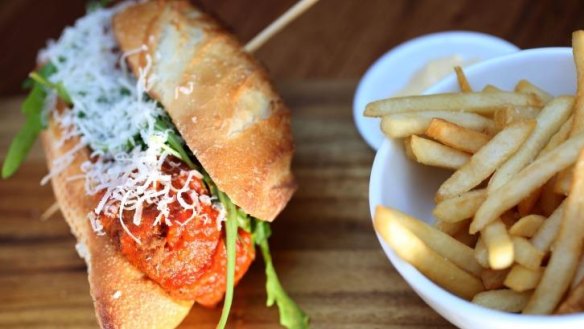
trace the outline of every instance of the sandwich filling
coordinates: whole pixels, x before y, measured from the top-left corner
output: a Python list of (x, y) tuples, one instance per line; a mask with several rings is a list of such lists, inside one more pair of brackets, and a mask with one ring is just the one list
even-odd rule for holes
[[(233, 293), (233, 287), (248, 269), (255, 256), (254, 243), (260, 247), (266, 264), (268, 306), (276, 302), (280, 309), (281, 323), (288, 327), (303, 328), (308, 319), (281, 287), (272, 264), (267, 241), (270, 234), (269, 225), (248, 215), (219, 190), (188, 149), (161, 105), (147, 95), (156, 76), (149, 75), (149, 64), (142, 69), (137, 80), (127, 69), (125, 59), (143, 48), (126, 53), (120, 53), (111, 28), (112, 17), (129, 4), (123, 3), (112, 8), (99, 8), (78, 20), (74, 26), (66, 29), (58, 41), (52, 42), (40, 53), (38, 62), (44, 65), (31, 75), (32, 91), (22, 108), (28, 120), (12, 144), (3, 169), (3, 176), (8, 176), (18, 168), (39, 132), (51, 121), (62, 131), (58, 146), (70, 140), (80, 141), (69, 152), (55, 161), (45, 183), (68, 167), (80, 150), (90, 149), (90, 158), (81, 167), (83, 174), (78, 177), (67, 177), (68, 180), (84, 180), (86, 194), (95, 198), (95, 209), (86, 216), (96, 234), (106, 234), (117, 248), (130, 262), (177, 299), (193, 300), (205, 306), (215, 306), (226, 295), (221, 327), (225, 324)], [(58, 101), (67, 103), (67, 110), (55, 110)]]

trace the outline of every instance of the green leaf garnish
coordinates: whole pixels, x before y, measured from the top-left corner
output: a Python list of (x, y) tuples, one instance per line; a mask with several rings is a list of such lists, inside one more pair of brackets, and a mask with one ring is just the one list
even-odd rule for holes
[(167, 145), (178, 154), (173, 154), (186, 163), (190, 168), (198, 168), (191, 159), (190, 155), (185, 147), (184, 142), (172, 124), (168, 119), (160, 117), (162, 118), (158, 118), (155, 124), (156, 129), (162, 131), (167, 131)]
[[(68, 93), (61, 82), (57, 83), (53, 83), (47, 80), (48, 76), (44, 76), (36, 72), (32, 72), (29, 76), (32, 80), (48, 89), (53, 89), (56, 93), (59, 98), (68, 104), (72, 104), (72, 101)], [(50, 66), (45, 66), (48, 67)]]
[(225, 242), (226, 246), (227, 262), (226, 285), (226, 289), (223, 307), (221, 317), (217, 327), (219, 329), (224, 329), (228, 319), (233, 299), (234, 289), (234, 284), (236, 256), (236, 248), (237, 232), (238, 228), (237, 223), (237, 218), (238, 214), (235, 206), (224, 193), (220, 192), (218, 196), (221, 202), (225, 205), (230, 205), (227, 209), (227, 217), (225, 225), (226, 229), (226, 240)]
[[(33, 79), (32, 84), (32, 90), (24, 101), (21, 107), (21, 111), (27, 119), (21, 129), (14, 138), (11, 143), (2, 168), (2, 178), (7, 178), (11, 176), (15, 173), (26, 158), (39, 134), (46, 126), (46, 121), (43, 117), (44, 102), (47, 95), (44, 85)], [(48, 63), (40, 69), (35, 75), (45, 81), (54, 72), (54, 67)]]
[(289, 329), (304, 329), (309, 328), (309, 318), (302, 310), (288, 295), (282, 286), (279, 280), (273, 264), (269, 247), (268, 239), (271, 234), (269, 223), (257, 220), (255, 220), (254, 230), (253, 234), (255, 243), (260, 247), (265, 264), (267, 300), (267, 306), (270, 307), (276, 303), (279, 309), (280, 324)]

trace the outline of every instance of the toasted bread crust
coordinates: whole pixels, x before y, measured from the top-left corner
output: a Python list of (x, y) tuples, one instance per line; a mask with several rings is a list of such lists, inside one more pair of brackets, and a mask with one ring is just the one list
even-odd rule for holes
[(248, 54), (243, 51), (237, 40), (206, 15), (193, 7), (186, 1), (152, 1), (128, 7), (114, 17), (114, 31), (122, 50), (126, 52), (146, 46), (145, 50), (128, 58), (129, 64), (136, 76), (140, 76), (140, 71), (148, 68), (147, 77), (152, 79), (151, 95), (162, 103), (189, 147), (217, 185), (224, 192), (239, 206), (249, 214), (263, 220), (272, 221), (291, 198), (296, 186), (290, 170), (293, 148), (290, 120), (290, 113), (274, 90), (264, 69)]
[[(88, 159), (88, 149), (76, 153), (74, 162), (52, 180), (54, 192), (63, 214), (78, 242), (80, 252), (88, 267), (88, 279), (98, 321), (102, 328), (175, 328), (189, 312), (193, 302), (174, 300), (159, 287), (125, 259), (115, 248), (107, 236), (97, 235), (93, 230), (87, 216), (95, 207), (97, 199), (86, 195), (83, 180), (68, 180), (66, 178), (81, 174), (80, 165)], [(60, 128), (50, 121), (49, 127), (41, 136), (49, 167), (51, 167), (54, 159), (61, 157), (76, 144), (79, 140), (69, 140), (61, 148), (55, 144), (60, 134)]]

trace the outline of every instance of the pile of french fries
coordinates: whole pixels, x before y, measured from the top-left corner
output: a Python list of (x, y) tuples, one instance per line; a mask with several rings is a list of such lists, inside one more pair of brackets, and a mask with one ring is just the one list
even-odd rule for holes
[(577, 95), (554, 97), (526, 80), (519, 81), (511, 93), (489, 86), (478, 92), (473, 91), (462, 70), (455, 68), (461, 93), (393, 98), (369, 103), (364, 115), (382, 118), (381, 129), (390, 138), (404, 138), (406, 155), (419, 163), (456, 170), (441, 186), (435, 196), (436, 206), (433, 213), (437, 221), (434, 227), (396, 210), (378, 206), (374, 220), (375, 228), (399, 256), (413, 265), (430, 279), (456, 295), (486, 307), (511, 312), (529, 314), (571, 313), (584, 312), (584, 30), (573, 33), (573, 51), (578, 77)]

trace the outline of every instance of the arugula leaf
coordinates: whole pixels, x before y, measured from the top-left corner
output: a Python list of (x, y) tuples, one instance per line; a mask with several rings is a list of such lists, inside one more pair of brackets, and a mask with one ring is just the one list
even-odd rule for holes
[(280, 324), (289, 329), (304, 329), (309, 328), (309, 318), (295, 302), (286, 293), (279, 280), (273, 264), (269, 247), (268, 240), (271, 234), (269, 223), (257, 220), (254, 220), (254, 228), (253, 235), (255, 243), (260, 247), (266, 268), (266, 278), (267, 302), (267, 306), (270, 307), (276, 303), (279, 309)]
[(234, 289), (235, 264), (236, 262), (236, 242), (238, 234), (237, 233), (238, 228), (237, 219), (238, 213), (235, 206), (224, 193), (220, 192), (218, 196), (221, 202), (225, 205), (230, 205), (227, 209), (227, 217), (225, 226), (226, 228), (226, 244), (227, 264), (226, 285), (226, 289), (222, 313), (220, 320), (217, 326), (217, 329), (221, 329), (225, 328), (229, 315), (233, 299)]
[[(31, 91), (21, 106), (21, 111), (27, 119), (21, 129), (14, 138), (11, 143), (2, 168), (2, 178), (7, 178), (11, 176), (15, 173), (26, 158), (39, 134), (46, 126), (46, 121), (43, 117), (44, 102), (47, 95), (43, 85), (37, 81), (33, 81)], [(49, 76), (54, 73), (54, 66), (47, 64), (40, 69), (36, 75), (45, 80)]]
[[(69, 95), (64, 86), (61, 82), (57, 83), (53, 83), (47, 80), (47, 76), (43, 76), (37, 72), (33, 72), (28, 76), (35, 82), (43, 86), (48, 89), (54, 89), (57, 94), (59, 98), (68, 104), (72, 104), (72, 101)], [(45, 67), (50, 68), (47, 64)]]
[(176, 152), (179, 158), (187, 164), (191, 168), (198, 168), (195, 164), (191, 159), (189, 153), (185, 147), (184, 142), (178, 134), (176, 130), (172, 124), (168, 119), (161, 117), (156, 120), (155, 126), (157, 130), (163, 131), (167, 131), (167, 142), (170, 148)]

